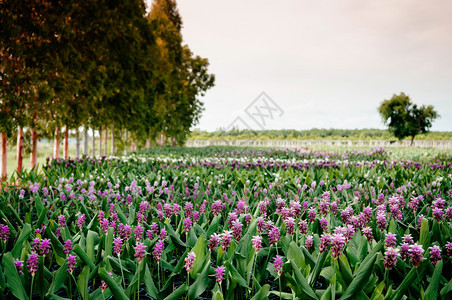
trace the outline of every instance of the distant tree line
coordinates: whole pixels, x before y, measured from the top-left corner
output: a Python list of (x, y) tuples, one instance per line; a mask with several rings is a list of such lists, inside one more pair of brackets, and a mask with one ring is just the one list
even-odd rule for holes
[[(234, 140), (238, 139), (247, 140), (395, 140), (399, 139), (387, 130), (379, 129), (315, 129), (303, 130), (284, 129), (282, 130), (250, 130), (246, 129), (242, 130), (234, 129), (229, 131), (219, 130), (210, 132), (198, 130), (193, 130), (188, 139), (193, 140)], [(416, 139), (423, 140), (452, 140), (452, 132), (433, 131), (428, 133), (418, 135)]]
[(69, 133), (77, 138), (77, 156), (80, 152), (79, 135), (83, 132), (85, 138), (82, 152), (87, 153), (88, 130), (92, 130), (93, 141), (95, 129), (103, 137), (105, 148), (99, 152), (106, 152), (107, 131), (110, 135), (113, 152), (118, 143), (127, 145), (174, 144), (182, 144), (186, 138), (190, 128), (198, 122), (204, 104), (198, 99), (214, 84), (214, 76), (208, 72), (208, 60), (195, 55), (183, 42), (181, 33), (182, 19), (178, 11), (175, 0), (154, 0), (148, 13), (143, 0), (5, 0), (0, 2), (0, 131), (2, 139), (2, 176), (6, 176), (6, 154), (7, 144), (17, 146), (18, 163), (17, 171), (22, 170), (22, 157), (25, 152), (31, 152), (31, 168), (36, 165), (37, 143), (40, 138), (55, 138), (55, 158), (59, 155), (60, 135), (64, 136), (64, 154), (66, 158)]

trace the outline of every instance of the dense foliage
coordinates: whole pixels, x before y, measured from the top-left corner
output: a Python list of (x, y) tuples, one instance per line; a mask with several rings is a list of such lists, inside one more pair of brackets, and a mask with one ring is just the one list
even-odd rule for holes
[(128, 140), (142, 142), (164, 136), (163, 143), (173, 140), (179, 144), (184, 141), (191, 126), (197, 123), (203, 108), (200, 96), (214, 85), (214, 76), (208, 72), (208, 60), (193, 54), (187, 45), (183, 44), (181, 30), (182, 20), (174, 0), (155, 0), (147, 13), (144, 0), (122, 1), (95, 1), (7, 0), (0, 2), (0, 131), (13, 145), (18, 131), (24, 129), (24, 144), (36, 147), (37, 138), (58, 136), (61, 131), (77, 130), (81, 127), (116, 131), (116, 135), (124, 134), (124, 130), (128, 130)]
[[(194, 140), (234, 140), (238, 139), (243, 140), (396, 140), (396, 137), (386, 130), (378, 129), (315, 129), (303, 130), (286, 129), (280, 130), (250, 130), (246, 129), (240, 130), (229, 130), (231, 131), (219, 130), (210, 132), (198, 130), (193, 130), (187, 139)], [(429, 140), (452, 140), (452, 132), (437, 132), (433, 131), (425, 134), (420, 134), (416, 139)]]
[(201, 149), (156, 149), (125, 157), (84, 158), (64, 160), (49, 160), (42, 173), (29, 172), (29, 183), (21, 187), (10, 186), (0, 193), (1, 238), (0, 297), (25, 299), (35, 297), (59, 299), (63, 298), (106, 299), (112, 295), (117, 299), (136, 297), (151, 299), (211, 298), (216, 299), (321, 299), (349, 299), (450, 298), (452, 291), (452, 209), (451, 156), (441, 156), (420, 162), (389, 159), (385, 149), (339, 153), (326, 153), (306, 150), (205, 148)]
[(431, 127), (433, 121), (439, 117), (439, 115), (431, 105), (418, 107), (416, 104), (412, 103), (410, 97), (402, 92), (400, 95), (394, 95), (391, 99), (383, 101), (378, 108), (378, 110), (384, 122), (388, 127), (392, 134), (400, 140), (406, 137), (411, 137), (412, 143), (416, 135), (427, 133)]

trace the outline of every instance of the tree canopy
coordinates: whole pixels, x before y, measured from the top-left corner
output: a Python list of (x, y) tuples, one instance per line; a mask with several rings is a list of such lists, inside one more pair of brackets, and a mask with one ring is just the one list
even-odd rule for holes
[(379, 106), (378, 110), (384, 122), (388, 127), (391, 133), (400, 140), (406, 137), (411, 137), (412, 144), (416, 135), (420, 134), (427, 133), (431, 127), (433, 121), (439, 117), (439, 114), (434, 110), (433, 106), (429, 105), (427, 106), (423, 105), (419, 107), (416, 104), (412, 103), (409, 96), (402, 92), (398, 95), (394, 94), (392, 98), (388, 100), (384, 100)]
[(76, 0), (72, 1), (52, 0), (0, 0), (0, 132), (13, 136), (19, 126), (38, 131), (40, 136), (52, 136), (56, 127), (68, 126), (73, 129), (83, 126), (94, 128), (107, 127), (122, 130), (126, 129), (138, 141), (158, 137), (162, 131), (171, 140), (183, 141), (193, 125), (197, 123), (202, 109), (201, 96), (214, 85), (214, 76), (208, 72), (208, 60), (193, 54), (183, 42), (181, 33), (182, 21), (175, 0), (155, 0), (149, 13), (143, 0), (122, 1), (116, 0)]

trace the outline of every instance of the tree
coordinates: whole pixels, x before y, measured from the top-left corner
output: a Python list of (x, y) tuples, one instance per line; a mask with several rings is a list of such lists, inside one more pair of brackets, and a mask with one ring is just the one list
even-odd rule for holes
[(384, 123), (388, 126), (390, 131), (400, 140), (411, 135), (411, 146), (413, 142), (416, 135), (423, 133), (427, 133), (432, 126), (432, 122), (440, 116), (431, 105), (418, 107), (416, 104), (412, 103), (410, 97), (402, 92), (399, 96), (394, 94), (392, 98), (388, 100), (384, 100), (380, 105), (378, 109)]

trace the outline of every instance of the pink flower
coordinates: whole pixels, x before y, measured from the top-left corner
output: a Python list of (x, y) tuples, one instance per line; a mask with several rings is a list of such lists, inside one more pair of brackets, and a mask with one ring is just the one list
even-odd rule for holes
[(275, 272), (280, 276), (283, 272), (282, 267), (283, 269), (283, 258), (280, 256), (276, 256), (274, 260), (274, 264)]
[(37, 271), (38, 257), (36, 253), (31, 253), (33, 254), (29, 254), (29, 257), (27, 261), (28, 269), (29, 272), (33, 277)]
[(66, 240), (64, 244), (64, 248), (63, 252), (67, 255), (69, 254), (72, 249), (73, 245), (71, 240), (67, 239), (69, 240)]
[(388, 247), (394, 247), (396, 244), (396, 237), (395, 235), (391, 233), (387, 233), (385, 240), (385, 246)]
[(23, 261), (22, 261), (18, 259), (14, 259), (14, 264), (18, 273), (19, 274), (23, 273), (21, 272), (23, 267)]
[(8, 240), (10, 232), (9, 229), (10, 228), (6, 225), (0, 224), (0, 240), (1, 240), (6, 243), (7, 239)]
[(144, 230), (142, 226), (138, 224), (135, 228), (134, 235), (135, 235), (135, 239), (137, 242), (141, 240), (143, 236), (143, 232)]
[(366, 237), (369, 242), (371, 242), (373, 238), (373, 236), (372, 229), (369, 227), (364, 227), (362, 230), (363, 235)]
[(397, 262), (397, 258), (399, 255), (399, 251), (397, 248), (389, 247), (388, 247), (385, 252), (385, 256), (383, 264), (384, 264), (384, 266), (387, 270), (391, 270), (396, 264)]
[(156, 244), (153, 251), (153, 255), (158, 264), (160, 260), (161, 259), (162, 253), (164, 249), (164, 242), (162, 240), (158, 240)]
[(269, 245), (276, 245), (278, 242), (280, 238), (280, 233), (279, 229), (275, 226), (273, 226), (271, 230), (270, 230), (268, 234), (269, 236)]
[(185, 268), (187, 272), (190, 272), (193, 267), (194, 262), (196, 258), (196, 256), (194, 252), (190, 252), (185, 259)]
[(42, 239), (40, 245), (40, 255), (44, 256), (48, 254), (50, 250), (50, 240), (48, 239)]
[(262, 238), (259, 236), (254, 236), (252, 239), (252, 246), (256, 253), (258, 253), (262, 246)]
[(213, 251), (213, 249), (219, 245), (220, 237), (218, 234), (214, 233), (210, 238), (208, 245), (208, 249), (211, 251)]
[(243, 226), (241, 222), (237, 221), (233, 221), (232, 224), (232, 229), (234, 237), (237, 241), (240, 240), (240, 239), (242, 235), (242, 226)]
[(222, 245), (221, 247), (223, 251), (226, 251), (230, 246), (231, 241), (232, 243), (232, 239), (231, 232), (229, 231), (225, 231), (222, 235), (221, 241), (222, 239)]
[(410, 261), (416, 269), (417, 266), (418, 267), (422, 259), (423, 254), (424, 250), (422, 247), (422, 245), (414, 244), (415, 245), (411, 245), (410, 248), (409, 253), (411, 258)]
[(299, 229), (301, 234), (307, 234), (308, 225), (306, 221), (304, 220), (300, 220), (299, 224), (297, 225), (299, 225)]
[(70, 273), (72, 273), (75, 268), (76, 262), (76, 257), (72, 255), (69, 255), (67, 261), (67, 263), (66, 263), (68, 267), (67, 271)]
[(292, 217), (288, 217), (285, 222), (286, 228), (288, 234), (293, 235), (295, 231), (295, 223), (293, 218)]
[(432, 264), (436, 266), (436, 264), (440, 259), (441, 261), (441, 251), (439, 247), (435, 245), (435, 246), (430, 247), (430, 259), (432, 263)]
[(122, 251), (122, 247), (123, 243), (122, 239), (119, 237), (118, 237), (113, 240), (113, 252), (117, 255), (119, 256)]
[(140, 262), (144, 259), (145, 255), (145, 247), (143, 243), (139, 242), (135, 247), (135, 257), (137, 258), (138, 262)]
[(76, 224), (80, 229), (81, 230), (83, 229), (83, 225), (86, 219), (85, 214), (83, 214), (79, 216), (76, 222)]
[(225, 268), (221, 266), (219, 266), (218, 268), (217, 266), (216, 273), (216, 283), (217, 281), (220, 285), (223, 279), (224, 281), (225, 269)]
[(345, 239), (344, 235), (339, 233), (340, 234), (334, 234), (331, 239), (331, 246), (332, 254), (333, 258), (336, 258), (341, 255), (345, 245)]
[(59, 215), (58, 218), (58, 223), (61, 228), (64, 228), (66, 225), (66, 219), (64, 215)]
[(190, 230), (192, 226), (192, 222), (190, 218), (188, 216), (186, 219), (185, 217), (183, 224), (184, 231), (187, 235)]
[(321, 253), (326, 250), (329, 245), (330, 247), (331, 241), (331, 234), (327, 233), (323, 233), (321, 236), (319, 247), (319, 249), (320, 253)]
[(313, 236), (309, 235), (311, 236), (307, 236), (306, 238), (305, 245), (306, 249), (310, 249), (308, 248), (312, 247), (313, 243)]
[(257, 220), (257, 229), (258, 233), (263, 233), (266, 229), (266, 224), (264, 218), (260, 217), (258, 217)]

